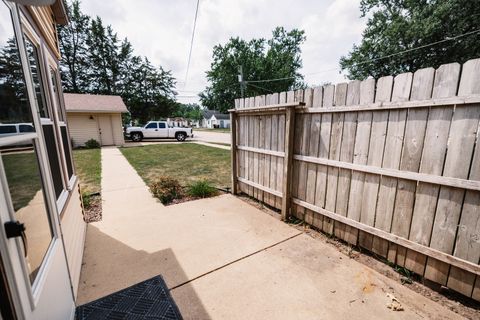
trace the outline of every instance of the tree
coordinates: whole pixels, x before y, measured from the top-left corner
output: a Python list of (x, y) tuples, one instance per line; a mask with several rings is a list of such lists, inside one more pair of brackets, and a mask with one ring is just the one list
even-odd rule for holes
[(63, 86), (67, 92), (79, 93), (88, 90), (89, 84), (87, 71), (89, 67), (87, 59), (88, 48), (86, 43), (89, 32), (90, 24), (90, 17), (82, 13), (80, 9), (80, 2), (75, 0), (70, 4), (66, 6), (69, 14), (69, 23), (66, 25), (60, 25), (58, 30), (59, 46), (61, 51), (62, 59), (61, 63), (62, 81)]
[[(69, 25), (61, 27), (59, 34), (59, 43), (62, 54), (61, 69), (65, 92), (121, 95), (131, 114), (132, 119), (142, 122), (169, 116), (180, 106), (176, 101), (175, 80), (170, 72), (155, 66), (147, 59), (133, 54), (133, 48), (128, 39), (120, 40), (117, 34), (110, 25), (105, 25), (100, 17), (91, 18), (81, 12), (79, 0), (74, 0), (67, 8), (69, 13), (70, 21)], [(129, 120), (130, 116), (124, 119)]]
[(7, 40), (5, 46), (0, 48), (0, 120), (2, 121), (15, 122), (13, 121), (20, 122), (31, 121), (28, 103), (27, 104), (28, 99), (24, 77), (16, 43), (16, 39), (12, 37)]
[[(235, 98), (242, 96), (238, 77), (240, 65), (243, 69), (244, 79), (247, 83), (245, 90), (245, 96), (251, 96), (286, 90), (303, 86), (303, 76), (298, 72), (302, 65), (300, 45), (305, 41), (304, 31), (294, 29), (288, 32), (282, 27), (277, 27), (272, 33), (272, 38), (268, 40), (261, 38), (248, 41), (238, 38), (232, 38), (224, 45), (216, 45), (213, 49), (213, 60), (210, 70), (206, 72), (209, 85), (200, 95), (201, 103), (210, 109), (225, 111), (233, 106)], [(286, 78), (280, 81), (264, 82), (247, 82), (258, 80), (272, 79)]]
[(203, 109), (196, 103), (191, 103), (187, 104), (180, 104), (176, 111), (174, 112), (173, 116), (176, 117), (182, 117), (188, 119), (199, 121), (203, 118)]
[[(350, 53), (340, 59), (340, 65), (343, 70), (347, 70), (349, 79), (363, 79), (370, 76), (377, 78), (385, 75), (396, 74), (415, 70), (426, 67), (437, 67), (443, 63), (457, 62), (462, 63), (480, 55), (480, 41), (479, 32), (456, 39), (451, 39), (455, 36), (477, 30), (480, 13), (479, 1), (461, 0), (362, 0), (360, 6), (363, 17), (369, 15), (366, 28), (363, 33), (363, 38), (359, 46), (355, 45)], [(383, 59), (380, 58), (423, 46), (449, 38), (450, 40), (420, 49)]]

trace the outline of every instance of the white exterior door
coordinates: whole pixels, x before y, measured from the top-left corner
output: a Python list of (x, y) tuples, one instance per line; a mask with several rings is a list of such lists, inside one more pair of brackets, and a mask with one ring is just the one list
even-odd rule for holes
[(111, 118), (109, 115), (102, 115), (98, 117), (99, 132), (102, 146), (105, 146), (114, 145), (114, 141), (113, 134)]
[[(16, 7), (0, 0), (0, 28), (3, 32), (0, 39), (0, 47), (6, 46), (6, 39), (25, 39), (10, 45), (10, 49), (18, 54), (12, 58), (12, 75), (21, 75), (17, 80), (15, 90), (0, 90), (0, 101), (9, 103), (0, 105), (0, 108), (10, 108), (11, 113), (0, 112), (0, 123), (32, 123), (34, 130), (29, 132), (20, 132), (14, 136), (0, 137), (0, 255), (5, 269), (6, 278), (16, 316), (20, 319), (73, 319), (75, 306), (59, 222), (59, 204), (54, 179), (55, 165), (45, 139), (50, 127), (43, 126), (40, 117), (47, 118), (52, 115), (52, 106), (47, 98), (49, 93), (47, 77), (44, 45), (27, 20), (22, 17), (23, 27), (20, 23), (20, 13)], [(0, 76), (0, 84), (7, 89), (10, 84)], [(63, 187), (61, 179), (59, 186)]]

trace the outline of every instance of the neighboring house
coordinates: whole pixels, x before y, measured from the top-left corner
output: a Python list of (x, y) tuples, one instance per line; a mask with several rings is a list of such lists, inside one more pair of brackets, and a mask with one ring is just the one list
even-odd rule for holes
[(230, 128), (230, 118), (229, 114), (224, 114), (214, 110), (206, 110), (204, 112), (202, 121), (201, 126), (205, 128)]
[(167, 120), (166, 120), (169, 126), (178, 127), (189, 127), (191, 121), (188, 119), (181, 117), (176, 117), (172, 118), (167, 118)]
[(104, 146), (112, 145), (121, 146), (125, 144), (123, 133), (121, 113), (128, 113), (126, 106), (120, 96), (106, 95), (76, 94), (64, 93), (65, 105), (70, 133), (74, 147), (83, 146), (89, 139), (94, 139)]
[(41, 1), (52, 5), (37, 6), (16, 4), (36, 2), (15, 0), (11, 1), (0, 1), (0, 51), (9, 57), (0, 60), (0, 123), (4, 125), (16, 124), (14, 128), (3, 126), (10, 134), (0, 135), (0, 231), (0, 319), (73, 319), (82, 261), (86, 227), (84, 220), (78, 180), (72, 161), (72, 154), (65, 113), (59, 70), (60, 51), (58, 47), (56, 25), (68, 23), (64, 2), (60, 0)]

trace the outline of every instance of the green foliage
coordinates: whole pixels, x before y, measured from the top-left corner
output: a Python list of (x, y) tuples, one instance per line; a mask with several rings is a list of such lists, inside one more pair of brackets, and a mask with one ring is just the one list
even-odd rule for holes
[(209, 182), (205, 180), (201, 180), (201, 181), (194, 182), (193, 184), (188, 187), (188, 194), (193, 197), (204, 198), (211, 197), (217, 195), (218, 193), (217, 189), (211, 185), (210, 184)]
[(179, 106), (175, 100), (176, 92), (174, 91), (175, 81), (170, 71), (166, 71), (160, 66), (155, 66), (146, 58), (133, 55), (133, 48), (128, 39), (121, 40), (110, 25), (105, 26), (100, 16), (93, 18), (81, 12), (79, 0), (74, 0), (68, 7), (70, 24), (59, 27), (59, 43), (62, 55), (61, 68), (63, 83), (66, 92), (121, 95), (133, 118), (142, 123), (152, 119), (156, 119), (169, 116)]
[(235, 98), (241, 97), (240, 84), (238, 80), (238, 67), (243, 66), (244, 81), (260, 80), (278, 78), (289, 78), (281, 81), (258, 83), (253, 83), (246, 86), (245, 97), (282, 91), (302, 86), (303, 77), (298, 71), (302, 66), (300, 45), (305, 41), (304, 31), (295, 29), (287, 31), (282, 27), (277, 27), (273, 32), (271, 39), (253, 39), (249, 41), (238, 38), (232, 38), (224, 45), (216, 45), (213, 49), (213, 61), (211, 65), (211, 70), (207, 71), (207, 78), (211, 84), (200, 95), (201, 103), (208, 108), (224, 112), (233, 106)]
[(350, 53), (346, 56), (341, 58), (340, 63), (341, 68), (348, 71), (348, 77), (352, 79), (363, 79), (370, 76), (377, 78), (382, 76), (417, 70), (426, 67), (437, 67), (443, 63), (457, 62), (461, 63), (480, 56), (480, 37), (478, 33), (454, 40), (447, 41), (439, 44), (388, 58), (365, 63), (365, 61), (375, 59), (439, 41), (478, 29), (478, 18), (480, 14), (480, 8), (478, 1), (464, 0), (413, 0), (362, 0), (360, 7), (363, 16), (369, 17), (360, 45), (355, 45)]
[(162, 176), (154, 180), (150, 185), (150, 189), (154, 196), (158, 198), (161, 202), (161, 203), (165, 205), (171, 203), (173, 200), (182, 198), (183, 194), (182, 189), (179, 183), (176, 179), (166, 176)]
[(181, 117), (194, 120), (201, 120), (203, 117), (203, 110), (198, 104), (194, 103), (189, 103), (191, 104), (180, 104), (173, 114), (174, 117)]
[(88, 149), (93, 149), (100, 148), (100, 143), (96, 140), (92, 138), (85, 142), (85, 147)]
[(90, 207), (92, 201), (90, 193), (82, 192), (82, 199), (83, 206), (86, 210), (87, 209)]

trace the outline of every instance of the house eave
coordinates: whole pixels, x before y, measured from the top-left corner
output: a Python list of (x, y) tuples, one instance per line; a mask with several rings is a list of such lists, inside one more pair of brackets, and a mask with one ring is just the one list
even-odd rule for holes
[(116, 113), (120, 114), (125, 113), (129, 113), (127, 109), (127, 111), (122, 111), (104, 110), (66, 110), (67, 113), (104, 113)]

